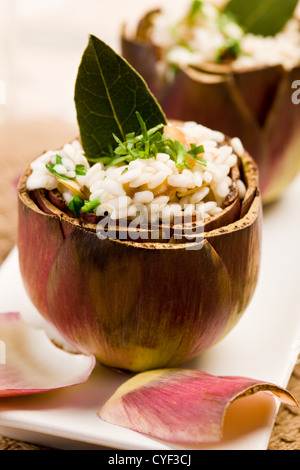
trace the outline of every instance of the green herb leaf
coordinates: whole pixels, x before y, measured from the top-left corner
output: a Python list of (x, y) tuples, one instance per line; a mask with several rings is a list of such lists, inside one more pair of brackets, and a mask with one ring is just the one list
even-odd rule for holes
[(73, 198), (69, 204), (68, 203), (68, 207), (75, 213), (75, 216), (79, 218), (80, 216), (80, 211), (84, 204), (84, 202), (79, 196), (75, 194)]
[(160, 106), (150, 91), (143, 78), (129, 65), (127, 61), (114, 52), (110, 47), (91, 34), (79, 68), (75, 88), (75, 103), (79, 128), (83, 147), (88, 160), (94, 162), (110, 153), (110, 148), (116, 148), (116, 143), (113, 134), (124, 141), (127, 134), (138, 131), (139, 123), (135, 114), (137, 110), (149, 128), (153, 127), (159, 124), (166, 124), (166, 118)]
[(100, 200), (96, 199), (92, 201), (85, 201), (75, 194), (73, 198), (69, 204), (68, 205), (69, 209), (73, 211), (76, 217), (80, 218), (80, 213), (82, 212), (84, 213), (91, 212), (101, 204)]
[(87, 171), (84, 165), (76, 165), (75, 171), (76, 175), (86, 175)]
[(207, 162), (201, 157), (199, 157), (199, 154), (203, 154), (205, 151), (205, 150), (203, 145), (197, 146), (194, 144), (191, 145), (191, 150), (187, 152), (187, 154), (190, 158), (204, 166), (207, 166)]
[(148, 130), (145, 123), (137, 111), (137, 118), (140, 124), (142, 133), (137, 135), (134, 133), (127, 134), (124, 142), (115, 135), (113, 136), (118, 145), (111, 156), (103, 157), (107, 166), (115, 166), (125, 162), (128, 163), (136, 159), (142, 159), (155, 158), (158, 153), (167, 153), (175, 163), (178, 168), (186, 167), (190, 168), (187, 162), (187, 156), (202, 165), (206, 165), (206, 161), (198, 155), (205, 152), (203, 145), (197, 146), (192, 143), (190, 152), (184, 144), (170, 138), (170, 137), (159, 132), (163, 124)]
[(56, 154), (56, 164), (62, 164), (62, 157), (60, 155)]
[(81, 211), (86, 213), (87, 212), (91, 212), (100, 205), (100, 200), (96, 199), (92, 201), (85, 201), (83, 206), (81, 207)]
[(249, 1), (241, 0), (230, 0), (225, 8), (224, 12), (235, 18), (235, 20), (246, 32), (264, 36), (273, 36), (281, 31), (292, 16), (299, 0), (253, 0)]
[(167, 141), (166, 139), (167, 148), (166, 146), (166, 151), (175, 162), (178, 168), (185, 167), (189, 168), (189, 166), (186, 161), (187, 147), (183, 145), (183, 144), (176, 140), (174, 140), (168, 139)]
[(193, 144), (191, 146), (191, 150), (188, 151), (187, 147), (183, 144), (175, 140), (167, 139), (166, 144), (167, 146), (165, 150), (176, 163), (176, 167), (181, 168), (183, 167), (190, 168), (189, 164), (187, 162), (187, 157), (193, 160), (197, 163), (205, 166), (207, 165), (206, 161), (202, 158), (197, 155), (202, 154), (205, 152), (203, 145), (197, 146)]

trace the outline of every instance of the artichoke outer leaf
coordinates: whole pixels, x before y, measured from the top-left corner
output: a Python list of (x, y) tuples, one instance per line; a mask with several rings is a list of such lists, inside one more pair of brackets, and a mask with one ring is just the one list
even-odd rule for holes
[[(224, 228), (223, 234), (218, 230), (210, 232), (207, 236), (208, 241), (223, 261), (226, 267), (230, 281), (231, 289), (231, 316), (229, 320), (225, 331), (223, 337), (237, 324), (241, 317), (240, 312), (244, 312), (248, 306), (254, 294), (257, 284), (259, 278), (261, 259), (262, 225), (263, 214), (261, 200), (260, 196), (256, 196), (253, 201), (251, 207), (251, 211), (242, 219)], [(243, 254), (244, 263), (236, 263), (235, 258), (240, 256), (239, 253)]]
[(204, 444), (220, 442), (223, 436), (223, 429), (225, 414), (229, 406), (233, 401), (260, 392), (266, 392), (278, 398), (285, 404), (297, 407), (297, 403), (293, 396), (286, 390), (273, 384), (245, 377), (218, 377), (198, 370), (180, 369), (165, 369), (145, 372), (137, 375), (125, 382), (104, 405), (98, 412), (99, 418), (108, 423), (119, 426), (162, 440), (175, 443), (194, 444)]
[(0, 377), (0, 397), (5, 397), (29, 395), (70, 387), (87, 381), (95, 366), (95, 357), (67, 351), (57, 346), (49, 339), (44, 330), (34, 328), (24, 322), (19, 313), (10, 313), (0, 314), (1, 345), (5, 356), (0, 365), (1, 372)]

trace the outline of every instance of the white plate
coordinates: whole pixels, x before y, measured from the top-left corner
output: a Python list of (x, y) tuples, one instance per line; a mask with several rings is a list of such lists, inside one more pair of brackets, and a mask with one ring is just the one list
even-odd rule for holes
[[(300, 222), (298, 202), (300, 198), (300, 177), (295, 180), (280, 202), (265, 210), (263, 237), (263, 251), (261, 273), (256, 293), (241, 321), (222, 343), (212, 348), (200, 357), (183, 366), (197, 368), (216, 375), (239, 375), (272, 382), (286, 388), (300, 350), (300, 301), (299, 290), (300, 268)], [(95, 413), (126, 378), (98, 365), (89, 381), (85, 384), (60, 391), (22, 398), (2, 399), (0, 405), (0, 433), (13, 438), (63, 449), (105, 448), (135, 450), (170, 450), (176, 447), (125, 429), (101, 422)], [(267, 449), (270, 436), (279, 405), (274, 399), (259, 394), (252, 398), (240, 400), (240, 404), (230, 414), (223, 441), (217, 445), (200, 447), (207, 449), (262, 450)], [(24, 291), (18, 268), (18, 254), (15, 248), (0, 269), (0, 312), (19, 311), (25, 320), (36, 326), (45, 326)]]

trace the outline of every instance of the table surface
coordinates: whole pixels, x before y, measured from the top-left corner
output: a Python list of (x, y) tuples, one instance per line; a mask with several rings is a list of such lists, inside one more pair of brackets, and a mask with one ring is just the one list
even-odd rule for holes
[[(17, 177), (34, 157), (51, 148), (58, 148), (79, 134), (74, 120), (73, 87), (77, 67), (89, 33), (96, 34), (117, 50), (119, 46), (118, 38), (120, 26), (130, 13), (131, 21), (138, 17), (143, 11), (156, 6), (161, 1), (145, 0), (141, 2), (137, 0), (75, 0), (62, 0), (58, 2), (46, 2), (27, 1), (26, 5), (30, 5), (35, 8), (29, 11), (24, 8), (16, 12), (10, 7), (18, 3), (6, 0), (0, 4), (0, 49), (5, 44), (4, 54), (0, 53), (0, 70), (5, 71), (6, 75), (0, 79), (6, 82), (7, 105), (3, 106), (0, 101), (0, 162), (1, 166), (0, 205), (0, 266), (15, 245), (17, 238), (17, 201), (14, 186)], [(300, 450), (300, 410), (281, 405), (269, 443), (269, 450)], [(13, 440), (0, 435), (0, 450), (44, 450), (39, 445)], [(300, 403), (300, 360), (294, 370), (287, 388)], [(183, 0), (163, 0), (174, 5)], [(5, 67), (1, 67), (3, 58), (6, 58)], [(9, 14), (11, 21), (6, 21)], [(60, 11), (55, 10), (55, 5)], [(4, 5), (4, 13), (1, 9)]]

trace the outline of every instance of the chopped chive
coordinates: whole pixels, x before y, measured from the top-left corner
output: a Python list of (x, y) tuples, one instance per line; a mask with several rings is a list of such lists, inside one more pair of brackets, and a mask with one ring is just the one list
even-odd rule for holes
[(56, 154), (56, 162), (57, 166), (58, 164), (62, 164), (62, 157), (60, 155)]
[(83, 206), (81, 207), (81, 211), (85, 213), (87, 212), (91, 212), (101, 204), (100, 201), (101, 200), (96, 199), (92, 201), (85, 201)]
[(158, 153), (167, 153), (173, 161), (175, 161), (177, 167), (183, 167), (190, 168), (187, 162), (188, 157), (197, 161), (197, 163), (205, 165), (205, 160), (198, 155), (203, 154), (204, 150), (203, 146), (193, 147), (189, 152), (186, 146), (179, 142), (162, 133), (161, 130), (165, 124), (161, 124), (153, 128), (148, 130), (140, 114), (136, 113), (141, 129), (141, 135), (136, 135), (133, 133), (127, 134), (124, 141), (114, 134), (113, 135), (117, 145), (110, 157), (104, 156), (99, 158), (97, 161), (101, 161), (110, 166), (115, 166), (124, 162), (129, 163), (136, 159), (142, 159), (155, 158)]
[(148, 133), (147, 128), (145, 123), (141, 117), (142, 116), (138, 113), (140, 112), (136, 112), (136, 115), (139, 121), (143, 137), (145, 140), (146, 142), (148, 139)]
[(76, 217), (79, 218), (81, 212), (91, 212), (97, 207), (100, 205), (100, 200), (97, 199), (92, 201), (85, 201), (77, 195), (75, 194), (73, 198), (69, 204), (68, 205), (69, 209), (73, 211)]
[(79, 196), (75, 194), (73, 198), (69, 204), (68, 205), (69, 209), (73, 211), (78, 219), (80, 216), (80, 211), (83, 206), (85, 203)]
[(191, 145), (191, 150), (187, 152), (187, 155), (194, 160), (203, 165), (206, 166), (206, 161), (201, 157), (199, 157), (199, 154), (203, 154), (205, 151), (203, 145), (198, 146), (198, 147), (194, 144)]
[(76, 175), (86, 175), (87, 171), (84, 165), (76, 165), (76, 170), (75, 168)]

